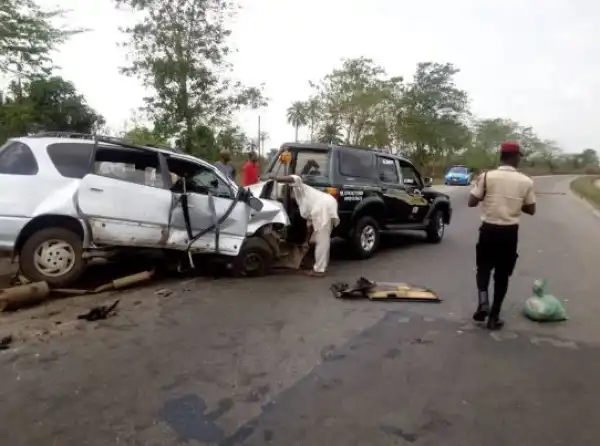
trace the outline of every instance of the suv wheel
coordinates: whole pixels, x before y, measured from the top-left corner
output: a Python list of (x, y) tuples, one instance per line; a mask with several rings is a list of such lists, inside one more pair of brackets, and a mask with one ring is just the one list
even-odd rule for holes
[(53, 227), (40, 230), (26, 240), (19, 254), (19, 262), (22, 273), (29, 279), (35, 282), (40, 281), (45, 281), (51, 286), (57, 287), (66, 286), (77, 280), (85, 270), (85, 263), (82, 257), (82, 240), (77, 234), (67, 229), (59, 227)]
[(445, 233), (444, 215), (441, 210), (436, 210), (433, 214), (429, 223), (426, 229), (427, 242), (428, 241), (432, 243), (440, 243)]
[(232, 272), (235, 277), (255, 277), (264, 276), (268, 271), (273, 259), (273, 253), (267, 241), (260, 237), (250, 237), (245, 240), (238, 255), (233, 262)]
[(365, 259), (371, 257), (378, 248), (380, 240), (380, 232), (379, 225), (375, 219), (366, 215), (358, 220), (352, 232), (352, 242), (355, 250), (360, 259)]

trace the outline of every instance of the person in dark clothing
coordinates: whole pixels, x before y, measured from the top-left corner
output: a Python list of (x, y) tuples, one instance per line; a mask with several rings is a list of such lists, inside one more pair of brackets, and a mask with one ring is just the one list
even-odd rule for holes
[[(501, 144), (500, 159), (500, 166), (496, 169), (481, 174), (469, 196), (468, 207), (475, 207), (482, 203), (482, 223), (479, 230), (479, 238), (476, 248), (476, 262), (477, 268), (476, 279), (478, 291), (478, 305), (472, 319), (482, 322), (487, 319), (487, 327), (492, 330), (500, 329), (505, 324), (500, 318), (501, 308), (508, 289), (509, 281), (517, 262), (518, 232), (522, 212), (533, 216), (536, 210), (533, 180), (517, 170), (522, 155), (520, 145), (515, 142), (505, 142)], [(488, 291), (492, 271), (494, 275), (494, 299), (490, 309)]]

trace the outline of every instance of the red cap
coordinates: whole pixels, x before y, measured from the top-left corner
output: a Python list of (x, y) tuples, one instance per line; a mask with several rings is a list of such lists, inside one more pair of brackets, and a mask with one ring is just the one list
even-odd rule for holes
[(520, 145), (518, 142), (510, 141), (505, 141), (507, 142), (502, 142), (501, 145), (500, 151), (503, 153), (521, 153), (521, 150)]

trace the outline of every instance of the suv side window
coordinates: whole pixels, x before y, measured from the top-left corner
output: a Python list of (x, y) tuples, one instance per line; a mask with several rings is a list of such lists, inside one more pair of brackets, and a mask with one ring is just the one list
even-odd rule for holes
[(341, 150), (338, 152), (339, 160), (339, 170), (342, 175), (350, 177), (373, 179), (374, 176), (373, 171), (373, 154), (370, 150), (362, 149), (353, 149), (351, 150)]
[(391, 158), (381, 156), (377, 156), (377, 168), (380, 180), (385, 183), (396, 184), (400, 184), (400, 178), (395, 160)]
[(11, 142), (0, 150), (0, 174), (32, 176), (37, 174), (39, 170), (37, 162), (33, 153), (27, 145), (20, 142)]
[(132, 183), (146, 186), (163, 188), (164, 187), (159, 174), (160, 170), (158, 157), (158, 153), (153, 152), (122, 148), (116, 148), (105, 146), (99, 146), (96, 152), (94, 167), (95, 174), (112, 178)]
[(418, 171), (410, 164), (404, 161), (400, 161), (401, 170), (401, 174), (403, 179), (403, 184), (406, 185), (415, 187), (420, 188), (424, 187), (421, 177)]
[(178, 193), (183, 193), (183, 182), (185, 177), (185, 190), (188, 192), (206, 195), (210, 192), (215, 196), (230, 199), (234, 199), (234, 192), (232, 188), (215, 170), (201, 164), (190, 162), (186, 160), (174, 158), (169, 158), (167, 162), (170, 172), (176, 176), (173, 186), (171, 190)]
[(60, 143), (52, 144), (47, 147), (47, 154), (58, 171), (62, 176), (67, 178), (82, 179), (89, 171), (90, 159), (93, 147), (92, 144), (70, 142), (68, 143)]

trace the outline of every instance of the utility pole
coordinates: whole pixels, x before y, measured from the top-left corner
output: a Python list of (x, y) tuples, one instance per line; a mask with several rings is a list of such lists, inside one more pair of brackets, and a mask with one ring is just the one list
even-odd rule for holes
[(258, 119), (258, 132), (257, 137), (258, 155), (259, 159), (261, 159), (261, 118), (259, 114)]

